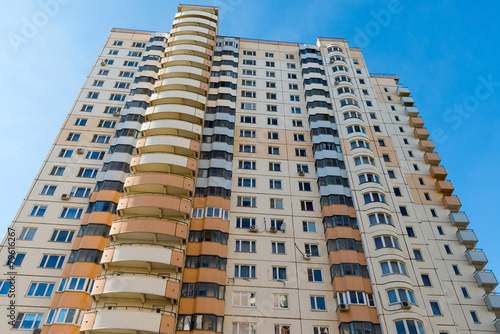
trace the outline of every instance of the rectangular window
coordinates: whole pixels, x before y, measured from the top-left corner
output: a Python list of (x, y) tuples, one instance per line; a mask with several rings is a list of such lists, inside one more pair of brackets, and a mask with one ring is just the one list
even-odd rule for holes
[(9, 256), (9, 257), (6, 263), (7, 266), (21, 266), (22, 263), (26, 255), (27, 254), (21, 253), (15, 253), (14, 256)]
[(273, 155), (278, 155), (280, 154), (280, 150), (279, 147), (275, 147), (269, 146), (268, 149), (268, 154)]
[(312, 256), (320, 256), (319, 251), (319, 246), (314, 244), (305, 244), (305, 254), (309, 254)]
[(266, 99), (276, 100), (277, 98), (277, 94), (275, 93), (268, 93), (270, 92), (266, 93)]
[(281, 164), (279, 163), (274, 162), (270, 162), (269, 165), (269, 171), (276, 171), (280, 172), (281, 170)]
[(37, 230), (36, 228), (26, 228), (26, 227), (22, 229), (21, 233), (18, 238), (20, 240), (33, 240), (35, 234)]
[(266, 77), (274, 77), (272, 78), (276, 77), (276, 72), (270, 71), (266, 71)]
[(415, 238), (416, 236), (414, 231), (412, 227), (406, 227), (406, 232), (407, 230), (408, 237)]
[(87, 98), (93, 99), (97, 99), (99, 95), (99, 92), (95, 92), (89, 91), (91, 92), (88, 92)]
[(248, 123), (255, 124), (256, 122), (256, 117), (248, 116), (241, 116), (240, 118), (240, 122), (244, 123)]
[(269, 180), (270, 185), (270, 189), (277, 189), (281, 190), (282, 188), (282, 181), (280, 180)]
[(415, 171), (419, 171), (419, 168), (417, 164), (413, 164), (414, 169)]
[(432, 285), (430, 280), (429, 275), (425, 274), (422, 274), (421, 276), (423, 283), (424, 286), (427, 287), (431, 287)]
[(256, 153), (256, 146), (254, 145), (240, 145), (239, 148), (239, 152), (250, 153)]
[(291, 113), (300, 114), (301, 114), (301, 108), (299, 107), (291, 107)]
[(104, 158), (105, 152), (101, 151), (87, 151), (85, 159), (101, 160)]
[(296, 134), (292, 135), (294, 136), (294, 141), (305, 141), (305, 136), (302, 134)]
[(255, 226), (256, 222), (255, 218), (246, 218), (238, 217), (236, 221), (236, 227), (239, 228), (243, 228), (248, 229), (252, 226)]
[(50, 239), (50, 241), (55, 242), (63, 242), (67, 243), (71, 242), (74, 234), (74, 231), (62, 230), (55, 229)]
[(273, 209), (283, 209), (283, 201), (284, 200), (280, 199), (271, 198), (270, 201), (270, 208)]
[(244, 197), (238, 196), (237, 199), (237, 206), (242, 207), (256, 207), (256, 198), (254, 197)]
[(288, 73), (288, 79), (297, 79), (297, 74), (293, 73)]
[(316, 233), (316, 226), (315, 222), (308, 222), (304, 221), (302, 222), (303, 226), (303, 232), (307, 232)]
[(238, 178), (238, 186), (241, 187), (256, 187), (256, 179), (252, 178)]
[(32, 210), (30, 214), (30, 216), (43, 217), (47, 209), (47, 206), (45, 206), (35, 205)]
[(297, 164), (297, 172), (300, 173), (309, 173), (309, 169), (308, 165), (301, 164)]
[(461, 275), (461, 274), (457, 265), (452, 265), (452, 268), (456, 276), (457, 275)]
[(424, 196), (426, 200), (430, 201), (431, 199), (429, 193), (424, 193)]
[(419, 184), (421, 185), (425, 185), (423, 178), (419, 178)]
[(256, 267), (253, 265), (235, 265), (234, 273), (234, 277), (239, 278), (255, 278), (256, 276)]
[(290, 95), (290, 101), (300, 101), (300, 96), (298, 95)]
[(451, 249), (449, 245), (444, 245), (445, 252), (448, 254), (452, 254), (452, 253)]
[(300, 120), (292, 120), (292, 126), (297, 127), (303, 127), (303, 122)]
[(386, 162), (391, 162), (390, 158), (388, 154), (383, 154), (383, 160)]
[(276, 82), (266, 82), (266, 87), (269, 88), (276, 88)]
[(104, 81), (102, 80), (94, 80), (93, 84), (91, 85), (95, 86), (102, 87), (104, 83)]
[(120, 94), (111, 94), (109, 100), (116, 101), (125, 101), (126, 95)]
[(240, 137), (255, 138), (256, 136), (256, 132), (251, 130), (240, 130)]
[(137, 42), (133, 42), (132, 47), (144, 48), (146, 45), (146, 43)]
[(122, 71), (120, 71), (119, 76), (120, 77), (128, 77), (132, 78), (134, 76), (134, 72)]
[(272, 280), (287, 280), (287, 268), (285, 267), (272, 267)]
[(267, 118), (267, 124), (270, 125), (278, 125), (278, 119), (276, 118)]
[(395, 195), (395, 196), (400, 197), (402, 197), (402, 194), (400, 188), (394, 187), (396, 188), (393, 188)]
[(467, 287), (461, 287), (462, 295), (463, 293), (464, 298), (470, 298), (470, 296), (466, 288)]
[(62, 176), (65, 170), (65, 167), (58, 166), (54, 166), (49, 174), (50, 175)]
[(416, 261), (424, 261), (420, 250), (416, 249), (413, 249), (414, 256)]
[(70, 196), (75, 197), (82, 197), (84, 198), (89, 196), (91, 192), (91, 188), (83, 187), (73, 187), (70, 193)]
[(256, 104), (252, 103), (241, 103), (241, 109), (250, 110), (256, 110)]
[(402, 215), (403, 216), (409, 216), (408, 212), (406, 207), (402, 206), (399, 207), (399, 208)]
[(430, 209), (430, 210), (432, 217), (437, 217), (438, 216), (435, 210), (436, 209)]
[(115, 84), (114, 88), (118, 88), (127, 89), (130, 87), (130, 83), (122, 82), (115, 82)]
[(42, 190), (41, 193), (41, 195), (53, 195), (57, 187), (58, 186), (50, 185), (45, 185)]
[(256, 60), (244, 59), (243, 60), (243, 65), (256, 65)]
[(434, 316), (442, 316), (442, 313), (439, 306), (438, 302), (435, 301), (431, 301), (430, 303), (432, 311)]
[(316, 311), (325, 311), (326, 309), (325, 297), (323, 296), (310, 296), (311, 310)]
[(85, 126), (87, 122), (87, 119), (77, 118), (74, 124), (76, 126)]
[(290, 69), (296, 69), (296, 64), (294, 63), (287, 63), (287, 68)]
[(285, 254), (285, 243), (283, 242), (273, 242), (271, 243), (272, 249), (272, 254)]
[(323, 282), (322, 271), (321, 269), (307, 269), (308, 281), (311, 282)]
[(266, 67), (275, 67), (275, 62), (270, 61), (266, 61)]
[(278, 140), (279, 138), (279, 133), (277, 132), (268, 132), (268, 139)]
[(142, 52), (134, 51), (129, 51), (128, 54), (128, 56), (136, 57), (140, 57), (142, 56)]
[(267, 105), (267, 111), (272, 112), (277, 112), (277, 105)]
[(9, 281), (0, 281), (0, 296), (4, 296), (8, 295), (11, 286), (11, 282)]
[(256, 243), (255, 241), (241, 240), (236, 240), (235, 251), (238, 252), (246, 252), (255, 253), (256, 251)]
[(204, 209), (202, 208), (193, 208), (192, 214), (192, 218), (199, 219), (204, 218)]
[(256, 71), (254, 70), (243, 69), (242, 72), (243, 75), (249, 75), (254, 76), (256, 75)]
[(60, 216), (60, 218), (65, 218), (78, 219), (80, 218), (83, 211), (83, 209), (79, 208), (64, 208)]
[(43, 314), (28, 313), (18, 313), (16, 320), (12, 328), (14, 329), (29, 330), (40, 328), (40, 324), (43, 317)]
[(50, 255), (44, 254), (41, 261), (38, 267), (44, 268), (48, 268), (61, 269), (65, 259), (65, 256), (61, 255)]
[(75, 133), (69, 133), (69, 134), (66, 140), (69, 141), (75, 141), (73, 142), (79, 141), (81, 134)]
[(109, 143), (110, 139), (110, 136), (96, 135), (94, 135), (91, 141), (93, 142), (100, 143)]
[(233, 292), (233, 306), (246, 307), (256, 307), (256, 294), (251, 292)]
[(444, 235), (444, 234), (443, 230), (441, 226), (437, 226), (437, 230), (439, 234), (440, 235)]
[(79, 177), (94, 178), (97, 176), (98, 170), (99, 169), (85, 168), (80, 168), (80, 169), (77, 175)]
[(289, 89), (292, 90), (298, 90), (298, 85), (296, 84), (289, 84)]
[(274, 53), (266, 52), (265, 53), (265, 57), (275, 58), (274, 57)]
[(113, 55), (118, 55), (119, 50), (115, 50), (111, 49), (112, 50), (109, 50), (108, 54)]
[(239, 168), (242, 169), (255, 170), (256, 168), (256, 162), (254, 161), (240, 160), (239, 163)]
[(124, 66), (132, 67), (136, 67), (138, 66), (138, 62), (136, 61), (124, 61), (123, 67)]
[(476, 311), (470, 311), (471, 316), (474, 323), (480, 323), (480, 321), (477, 315)]
[(94, 106), (92, 105), (85, 105), (87, 104), (83, 105), (80, 111), (85, 112), (90, 112), (92, 111)]
[[(274, 302), (274, 308), (284, 309), (288, 309), (289, 307), (288, 299), (288, 295), (286, 294), (273, 294)], [(275, 333), (281, 334), (282, 333), (290, 333), (289, 328), (288, 331), (276, 331), (275, 329)], [(280, 326), (283, 327), (285, 326)]]
[(388, 170), (388, 174), (389, 178), (394, 179), (396, 178), (395, 174), (393, 170)]
[(244, 50), (243, 53), (243, 55), (254, 56), (256, 56), (256, 51), (252, 51)]
[(301, 202), (300, 200), (301, 206), (301, 210), (304, 211), (314, 211), (313, 204), (313, 202), (312, 201), (308, 201), (302, 200)]
[(33, 282), (28, 289), (27, 296), (30, 297), (51, 297), (52, 292), (55, 286), (55, 283), (39, 283)]
[(311, 191), (311, 183), (309, 182), (305, 182), (299, 181), (298, 183), (299, 187), (299, 191)]
[(109, 74), (109, 70), (101, 70), (103, 69), (99, 70), (98, 75), (108, 76), (107, 75)]
[(313, 329), (313, 334), (329, 334), (329, 328), (327, 327), (322, 327), (314, 326)]

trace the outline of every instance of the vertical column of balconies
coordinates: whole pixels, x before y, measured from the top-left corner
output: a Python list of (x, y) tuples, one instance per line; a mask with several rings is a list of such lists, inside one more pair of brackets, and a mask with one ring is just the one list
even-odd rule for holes
[[(301, 63), (306, 95), (306, 99), (319, 191), (322, 207), (323, 219), (331, 269), (332, 284), (336, 298), (338, 323), (341, 331), (365, 328), (376, 333), (380, 331), (367, 268), (357, 224), (357, 221), (340, 141), (332, 105), (330, 88), (326, 75), (320, 50), (316, 46), (300, 46)], [(339, 77), (337, 82), (341, 82), (348, 87), (351, 80), (346, 74), (342, 81)]]
[(101, 261), (105, 275), (95, 282), (93, 294), (95, 301), (94, 308), (85, 315), (81, 329), (85, 333), (127, 330), (145, 333), (175, 333), (175, 321), (178, 309), (177, 304), (180, 295), (182, 274), (185, 258), (185, 242), (187, 237), (192, 206), (208, 86), (208, 81), (217, 24), (217, 13), (214, 8), (179, 6), (158, 75), (145, 119), (140, 131), (142, 138), (137, 141), (136, 147), (137, 155), (130, 161), (131, 173), (125, 180), (124, 193), (117, 206), (118, 219), (114, 223), (110, 231), (111, 245), (105, 249)]
[[(98, 181), (83, 219), (69, 258), (64, 270), (61, 282), (56, 292), (43, 329), (43, 333), (54, 333), (62, 331), (69, 333), (78, 333), (84, 310), (92, 305), (90, 294), (94, 284), (94, 279), (102, 272), (99, 263), (104, 249), (109, 243), (108, 237), (111, 225), (116, 216), (116, 207), (123, 190), (124, 181), (129, 172), (129, 165), (133, 155), (140, 128), (144, 118), (145, 109), (147, 108), (159, 67), (159, 61), (163, 46), (154, 50), (150, 49), (166, 42), (166, 38), (155, 34), (151, 38), (139, 68), (123, 111), (118, 108), (113, 114), (120, 120), (102, 169), (98, 176)], [(141, 40), (137, 45), (144, 45)]]
[(233, 38), (217, 38), (212, 67), (210, 85), (203, 132), (195, 195), (186, 256), (186, 267), (184, 273), (177, 329), (179, 331), (203, 330), (207, 332), (222, 332), (224, 309), (228, 235), (233, 151), (237, 80), (238, 52), (239, 42)]

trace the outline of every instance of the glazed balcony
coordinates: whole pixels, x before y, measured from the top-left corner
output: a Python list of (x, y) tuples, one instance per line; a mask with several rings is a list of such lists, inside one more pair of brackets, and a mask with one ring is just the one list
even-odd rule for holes
[(135, 193), (128, 195), (123, 195), (118, 202), (117, 209), (118, 215), (122, 217), (127, 216), (139, 216), (143, 215), (157, 217), (155, 216), (166, 217), (184, 217), (190, 214), (192, 205), (192, 202), (190, 198), (168, 194), (146, 193)]
[(436, 184), (436, 188), (438, 192), (443, 194), (444, 195), (449, 196), (453, 194), (454, 188), (451, 182), (447, 180), (443, 181), (437, 181)]
[(414, 127), (415, 128), (422, 128), (424, 126), (424, 122), (422, 118), (420, 117), (410, 117), (409, 120), (410, 126)]
[(432, 166), (437, 166), (439, 165), (441, 161), (440, 157), (437, 153), (433, 153), (427, 152), (424, 155), (424, 159), (426, 163)]
[(101, 260), (101, 265), (106, 269), (117, 266), (121, 267), (138, 268), (145, 270), (158, 269), (174, 269), (179, 270), (184, 265), (184, 253), (182, 249), (170, 246), (165, 246), (156, 244), (138, 243), (123, 243), (107, 246), (104, 251)]
[(495, 275), (494, 274), (491, 270), (482, 270), (480, 271), (476, 271), (474, 274), (474, 278), (475, 278), (478, 285), (480, 287), (484, 288), (486, 292), (491, 292), (498, 284), (498, 282)]
[(464, 230), (458, 230), (456, 234), (458, 239), (459, 243), (469, 249), (474, 248), (478, 241), (477, 237), (474, 232), (473, 230), (468, 230), (462, 229)]
[(466, 258), (469, 264), (474, 266), (477, 269), (483, 269), (484, 267), (488, 262), (487, 258), (485, 254), (482, 249), (478, 249), (474, 248), (472, 249), (468, 249), (465, 253)]
[(93, 308), (86, 311), (80, 329), (81, 332), (86, 334), (101, 333), (128, 333), (147, 334), (152, 333), (171, 334), (175, 334), (175, 329), (176, 313), (159, 309), (146, 308), (133, 306), (110, 306), (108, 307)]
[(453, 226), (457, 227), (459, 229), (466, 229), (469, 223), (469, 220), (466, 214), (462, 212), (452, 212), (449, 214), (449, 218)]
[(403, 97), (405, 97), (410, 96), (410, 92), (409, 88), (405, 87), (401, 85), (398, 85), (397, 88), (397, 92), (398, 96)]
[(401, 97), (401, 103), (403, 106), (410, 107), (414, 106), (414, 102), (415, 103), (413, 98), (411, 97)]
[(179, 299), (180, 293), (180, 288), (181, 284), (179, 279), (162, 275), (142, 273), (126, 272), (115, 272), (110, 274), (100, 275), (95, 279), (91, 295), (97, 302), (101, 297), (112, 298), (144, 298), (148, 300), (155, 299), (170, 299), (174, 301)]
[(112, 241), (116, 242), (123, 237), (130, 241), (147, 242), (178, 242), (181, 240), (186, 240), (188, 235), (188, 224), (184, 221), (167, 218), (140, 216), (131, 216), (133, 217), (120, 218), (116, 219), (113, 223), (110, 230), (109, 235)]
[(427, 140), (429, 137), (429, 131), (425, 128), (415, 128), (413, 134), (414, 132), (414, 137), (418, 139)]
[(428, 140), (420, 140), (419, 142), (419, 146), (420, 150), (425, 151), (423, 152), (428, 152), (432, 153), (434, 151), (435, 147), (434, 143), (432, 141)]
[(170, 173), (150, 172), (145, 172), (143, 173), (139, 173), (128, 175), (124, 184), (124, 190), (125, 194), (144, 192), (175, 195), (186, 197), (192, 197), (195, 186), (195, 178), (183, 175)]
[(200, 142), (192, 139), (178, 136), (168, 135), (158, 135), (139, 139), (138, 138), (136, 145), (136, 150), (138, 154), (153, 152), (162, 152), (182, 155), (197, 159), (200, 148)]
[(460, 201), (458, 197), (454, 196), (443, 196), (442, 202), (446, 209), (450, 210), (451, 211), (458, 211), (461, 207), (462, 206)]
[(194, 176), (199, 162), (195, 159), (179, 155), (160, 152), (154, 152), (136, 156), (131, 159), (130, 167), (133, 173), (150, 172), (162, 172)]
[(432, 177), (437, 179), (438, 180), (445, 180), (448, 174), (447, 173), (445, 168), (441, 166), (431, 166), (429, 171)]
[(419, 115), (419, 112), (417, 107), (414, 107), (408, 106), (406, 107), (405, 108), (405, 114), (410, 117), (415, 117)]

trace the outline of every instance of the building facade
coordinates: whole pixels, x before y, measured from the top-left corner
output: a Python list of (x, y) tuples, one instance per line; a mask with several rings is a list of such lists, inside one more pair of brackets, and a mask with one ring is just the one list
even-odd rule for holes
[(477, 240), (450, 182), (408, 88), (400, 85), (397, 75), (369, 74), (361, 50), (340, 39), (318, 38), (316, 45), (253, 40), (218, 35), (218, 8), (180, 5), (169, 33), (116, 29), (112, 30), (2, 244), (0, 256), (5, 265), (0, 283), (0, 302), (5, 321), (0, 324), (3, 333), (231, 333), (235, 334), (350, 333), (500, 333), (500, 298), (494, 292), (497, 281), (493, 273), (484, 269), (488, 258), (476, 247)]

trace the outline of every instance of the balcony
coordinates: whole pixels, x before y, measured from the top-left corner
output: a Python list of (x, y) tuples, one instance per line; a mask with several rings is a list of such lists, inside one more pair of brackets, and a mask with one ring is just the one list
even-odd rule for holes
[(454, 196), (444, 196), (442, 200), (443, 204), (445, 207), (447, 209), (451, 211), (459, 211), (462, 205), (458, 197)]
[(401, 97), (401, 104), (404, 106), (410, 107), (414, 106), (414, 102), (415, 103), (413, 98), (411, 97)]
[(414, 127), (415, 128), (422, 128), (424, 126), (424, 122), (422, 118), (420, 117), (410, 117), (409, 120), (410, 126)]
[(403, 97), (405, 97), (410, 96), (410, 92), (409, 88), (405, 87), (401, 85), (398, 85), (397, 88), (397, 92), (398, 96)]
[(500, 334), (500, 320), (498, 317), (494, 322), (495, 328), (499, 334)]
[(453, 194), (454, 188), (451, 182), (446, 180), (447, 181), (437, 181), (436, 184), (436, 188), (438, 192), (448, 196)]
[(176, 317), (175, 313), (160, 309), (156, 309), (132, 306), (109, 306), (111, 307), (93, 308), (88, 310), (84, 315), (80, 331), (87, 334), (94, 333), (120, 333), (131, 332), (144, 334), (149, 333), (171, 334), (175, 333), (175, 322)]
[(419, 147), (422, 151), (431, 153), (434, 151), (435, 147), (434, 143), (432, 141), (428, 140), (420, 140), (419, 143)]
[(498, 284), (498, 282), (493, 272), (485, 270), (480, 270), (482, 271), (477, 271), (474, 273), (474, 277), (479, 287), (483, 287), (487, 292), (491, 292)]
[(177, 269), (182, 268), (184, 260), (184, 251), (176, 247), (145, 243), (122, 243), (108, 246), (105, 248), (101, 259), (101, 265), (106, 269), (113, 266), (148, 269)]
[(468, 249), (465, 253), (465, 255), (469, 264), (474, 266), (477, 269), (483, 269), (484, 267), (488, 262), (487, 258), (484, 252), (480, 249), (479, 249), (473, 248), (475, 249)]
[(487, 307), (489, 311), (491, 311), (495, 312), (496, 316), (500, 316), (500, 296), (495, 293), (491, 293), (484, 296), (484, 300)]
[(436, 153), (434, 153), (426, 152), (424, 155), (424, 159), (427, 164), (434, 166), (438, 166), (441, 162), (440, 156)]
[(116, 219), (113, 223), (110, 230), (109, 235), (114, 242), (121, 238), (125, 238), (129, 241), (148, 242), (179, 242), (181, 239), (186, 241), (188, 234), (188, 224), (183, 221), (170, 218), (166, 218), (142, 216), (130, 216), (128, 217)]
[(429, 136), (429, 132), (427, 129), (423, 128), (415, 128), (413, 133), (414, 133), (415, 138), (420, 139), (427, 140)]
[(410, 117), (418, 116), (419, 114), (418, 108), (417, 107), (413, 107), (407, 106), (409, 107), (405, 107), (405, 114)]
[(463, 229), (465, 230), (458, 230), (456, 234), (458, 239), (460, 243), (468, 248), (472, 248), (477, 244), (478, 240), (473, 230), (467, 230)]
[(132, 215), (132, 216), (175, 217), (185, 217), (190, 214), (192, 204), (190, 199), (185, 197), (174, 195), (166, 195), (154, 193), (135, 193), (137, 194), (123, 195), (120, 199), (117, 206), (117, 211), (119, 216)]
[(194, 192), (195, 179), (188, 176), (170, 173), (150, 172), (146, 172), (144, 173), (139, 173), (128, 175), (125, 181), (124, 186), (125, 195), (126, 194), (142, 192), (161, 193), (166, 193), (180, 196), (191, 197)]
[(112, 298), (139, 298), (143, 295), (148, 300), (169, 298), (173, 300), (178, 300), (180, 293), (180, 282), (178, 279), (169, 277), (165, 275), (161, 275), (129, 272), (113, 272), (115, 273), (98, 276), (95, 281), (92, 291), (92, 295), (97, 301), (102, 296)]
[(441, 166), (431, 166), (429, 171), (432, 177), (438, 180), (445, 180), (448, 174), (447, 173), (445, 168)]
[(452, 212), (449, 214), (449, 218), (453, 226), (457, 227), (459, 229), (463, 229), (467, 228), (467, 227), (470, 222), (468, 219), (467, 215), (463, 212)]

